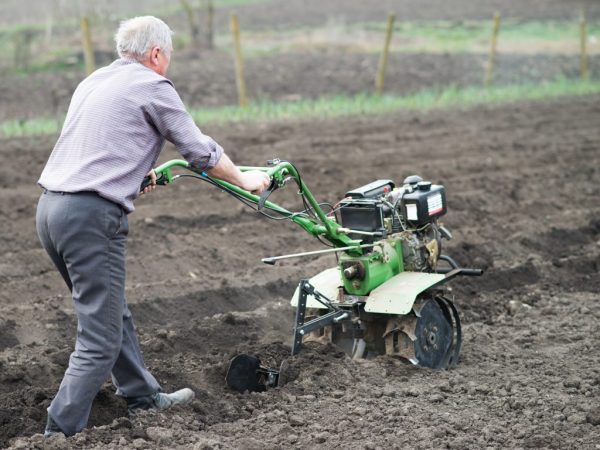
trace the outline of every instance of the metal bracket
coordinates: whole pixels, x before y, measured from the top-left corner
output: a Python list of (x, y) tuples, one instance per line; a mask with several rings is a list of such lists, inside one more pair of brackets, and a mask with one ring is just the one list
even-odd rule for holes
[[(323, 327), (327, 325), (337, 323), (349, 317), (348, 312), (335, 306), (329, 299), (318, 292), (310, 283), (307, 279), (302, 279), (299, 285), (299, 295), (296, 313), (296, 317), (294, 331), (294, 339), (292, 347), (292, 355), (296, 355), (301, 350), (303, 337), (310, 332)], [(306, 311), (307, 297), (310, 293), (313, 297), (328, 308), (329, 312), (304, 324)]]

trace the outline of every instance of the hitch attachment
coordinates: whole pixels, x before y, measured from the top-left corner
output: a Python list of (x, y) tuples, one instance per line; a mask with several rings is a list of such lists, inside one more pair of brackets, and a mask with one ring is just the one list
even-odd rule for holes
[[(292, 347), (292, 355), (296, 355), (301, 350), (303, 337), (310, 332), (328, 325), (337, 323), (348, 318), (350, 313), (335, 306), (332, 301), (317, 291), (314, 287), (307, 279), (302, 279), (299, 285), (299, 294), (294, 331), (294, 339)], [(304, 324), (304, 321), (306, 312), (307, 296), (312, 295), (317, 301), (326, 306), (329, 312)]]

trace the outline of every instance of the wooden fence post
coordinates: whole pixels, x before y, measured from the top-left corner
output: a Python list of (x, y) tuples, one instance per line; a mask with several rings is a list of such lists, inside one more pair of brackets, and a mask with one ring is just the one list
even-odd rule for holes
[(199, 31), (194, 14), (194, 10), (187, 0), (180, 0), (180, 4), (184, 10), (186, 14), (187, 19), (190, 30), (191, 40), (192, 42), (197, 44), (199, 39)]
[(385, 41), (383, 50), (380, 57), (379, 61), (377, 74), (375, 83), (375, 87), (376, 95), (381, 95), (383, 91), (385, 78), (385, 74), (387, 66), (389, 50), (393, 29), (395, 18), (394, 14), (390, 13), (388, 16)]
[(27, 29), (18, 30), (14, 35), (14, 64), (17, 69), (28, 69), (31, 61), (31, 46), (35, 33), (33, 30)]
[(588, 79), (588, 65), (587, 42), (587, 22), (584, 10), (581, 14), (580, 25), (580, 67), (581, 79), (585, 81)]
[(47, 17), (46, 21), (45, 32), (45, 39), (46, 45), (50, 45), (52, 38), (53, 31), (54, 27), (54, 18), (53, 14), (49, 14)]
[(492, 35), (491, 44), (486, 73), (485, 78), (485, 86), (489, 86), (493, 80), (493, 76), (496, 58), (497, 50), (497, 40), (499, 32), (500, 26), (501, 17), (499, 13), (495, 13), (493, 20), (493, 28)]
[(234, 44), (235, 68), (237, 90), (238, 90), (239, 105), (243, 107), (247, 106), (246, 88), (244, 78), (244, 68), (240, 40), (239, 22), (236, 14), (232, 14), (230, 23)]
[(81, 20), (82, 42), (85, 64), (86, 72), (89, 76), (95, 69), (95, 64), (93, 48), (90, 28), (89, 21), (87, 17), (83, 17)]
[(211, 50), (214, 49), (214, 5), (213, 0), (204, 0), (205, 12), (205, 42), (206, 48)]

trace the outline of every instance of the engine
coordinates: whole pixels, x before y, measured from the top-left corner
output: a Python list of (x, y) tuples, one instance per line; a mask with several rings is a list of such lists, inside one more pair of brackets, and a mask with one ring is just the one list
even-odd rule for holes
[[(348, 234), (353, 238), (361, 240), (366, 244), (392, 237), (401, 240), (404, 270), (413, 271), (430, 271), (434, 269), (441, 252), (441, 234), (437, 219), (447, 212), (445, 191), (444, 187), (424, 180), (419, 176), (413, 175), (405, 179), (402, 186), (397, 188), (392, 180), (378, 180), (348, 192), (339, 204), (340, 222), (343, 227), (355, 231)], [(447, 233), (443, 228), (442, 232)]]

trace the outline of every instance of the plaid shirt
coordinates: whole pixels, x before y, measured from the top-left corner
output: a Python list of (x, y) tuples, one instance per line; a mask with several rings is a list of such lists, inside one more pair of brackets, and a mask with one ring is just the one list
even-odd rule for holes
[(171, 81), (133, 60), (119, 59), (108, 66), (96, 71), (80, 83), (73, 95), (61, 134), (44, 169), (38, 182), (41, 187), (53, 191), (71, 192), (92, 191), (109, 200), (122, 205), (128, 213), (134, 210), (133, 202), (139, 192), (140, 185), (144, 177), (155, 164), (166, 140), (172, 142), (184, 158), (194, 166), (207, 170), (216, 166), (224, 150), (211, 138), (200, 131), (186, 110)]

